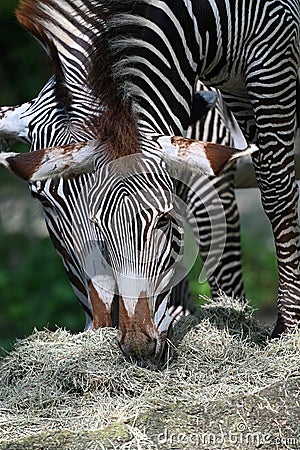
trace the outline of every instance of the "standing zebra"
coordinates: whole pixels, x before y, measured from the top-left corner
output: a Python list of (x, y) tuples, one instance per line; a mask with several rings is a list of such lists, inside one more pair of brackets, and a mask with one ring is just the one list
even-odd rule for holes
[[(151, 361), (156, 365), (164, 357), (165, 339), (171, 323), (166, 310), (170, 293), (167, 288), (172, 276), (172, 265), (180, 251), (181, 227), (174, 215), (172, 175), (176, 172), (196, 171), (204, 166), (208, 173), (218, 172), (233, 153), (212, 151), (209, 145), (168, 137), (171, 131), (181, 136), (187, 128), (195, 82), (198, 75), (206, 84), (219, 87), (233, 111), (247, 139), (258, 142), (260, 151), (253, 155), (264, 208), (272, 224), (277, 251), (280, 282), (278, 300), (279, 314), (273, 337), (292, 330), (299, 324), (299, 272), (297, 243), (298, 237), (296, 208), (297, 196), (293, 165), (293, 143), (296, 79), (299, 62), (299, 0), (282, 1), (260, 0), (225, 1), (209, 0), (200, 3), (192, 0), (164, 1), (111, 1), (95, 6), (93, 13), (97, 20), (99, 33), (93, 34), (95, 52), (89, 86), (102, 107), (102, 114), (93, 126), (99, 137), (96, 141), (34, 152), (31, 156), (8, 156), (2, 161), (21, 176), (32, 181), (58, 176), (68, 176), (91, 170), (95, 162), (97, 182), (92, 188), (89, 195), (91, 209), (98, 228), (99, 245), (105, 245), (109, 255), (124, 321), (119, 324), (119, 343), (125, 353), (141, 361)], [(142, 189), (139, 196), (133, 185), (125, 184), (128, 166), (116, 163), (121, 156), (132, 156), (138, 173), (136, 183)], [(48, 8), (34, 12), (45, 21), (50, 21), (47, 11), (55, 15), (51, 0)], [(30, 7), (26, 13), (26, 2), (22, 11), (24, 22), (30, 23)], [(121, 229), (124, 239), (120, 240), (120, 217), (128, 225)], [(131, 295), (132, 279), (136, 280), (135, 295)], [(164, 230), (157, 240), (154, 230)], [(115, 160), (108, 169), (106, 158)], [(112, 174), (119, 183), (110, 184)], [(160, 257), (149, 260), (150, 252)], [(126, 218), (134, 216), (134, 220), (127, 222)]]

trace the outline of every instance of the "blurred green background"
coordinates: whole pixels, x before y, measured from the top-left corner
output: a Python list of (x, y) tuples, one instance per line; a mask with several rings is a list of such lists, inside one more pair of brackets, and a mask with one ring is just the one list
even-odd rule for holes
[[(30, 334), (34, 327), (42, 330), (45, 326), (53, 330), (58, 325), (74, 331), (82, 330), (84, 326), (84, 315), (69, 285), (63, 266), (50, 241), (45, 235), (39, 203), (31, 198), (27, 185), (17, 179), (4, 169), (0, 167), (0, 327), (0, 347), (8, 349), (16, 338)], [(14, 105), (34, 98), (51, 74), (51, 68), (43, 51), (39, 44), (19, 26), (14, 15), (18, 0), (1, 0), (0, 5), (0, 105)], [(242, 228), (243, 266), (247, 296), (254, 306), (268, 308), (275, 304), (277, 283), (276, 264), (269, 226), (260, 208), (257, 189), (239, 192), (239, 201), (242, 211)], [(199, 285), (197, 281), (198, 266), (191, 271), (191, 288), (196, 298), (199, 293), (210, 295), (208, 284)], [(26, 152), (26, 146), (18, 144), (12, 148)]]

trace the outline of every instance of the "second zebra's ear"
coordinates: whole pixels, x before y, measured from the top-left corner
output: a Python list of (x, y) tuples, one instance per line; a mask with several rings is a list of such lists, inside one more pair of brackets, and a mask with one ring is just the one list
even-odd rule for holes
[(206, 115), (215, 105), (217, 100), (217, 94), (212, 91), (201, 91), (194, 93), (189, 124), (190, 126), (196, 122)]
[(88, 141), (78, 143), (38, 150), (32, 152), (20, 153), (14, 153), (4, 152), (0, 153), (0, 164), (6, 167), (11, 171), (24, 180), (32, 182), (45, 180), (51, 178), (63, 177), (68, 178), (72, 178), (83, 173), (93, 172), (94, 167), (95, 158), (99, 151), (99, 144), (95, 141)]
[(198, 171), (203, 174), (215, 176), (221, 175), (227, 167), (234, 163), (237, 159), (242, 158), (259, 150), (256, 146), (251, 146), (242, 151), (231, 147), (179, 137), (163, 136), (157, 139), (162, 150), (165, 161), (171, 172), (184, 168)]

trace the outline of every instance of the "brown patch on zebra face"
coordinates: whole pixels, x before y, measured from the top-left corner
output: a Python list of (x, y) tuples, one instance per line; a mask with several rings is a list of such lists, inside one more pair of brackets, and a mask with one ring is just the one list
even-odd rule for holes
[(112, 327), (111, 311), (110, 310), (99, 296), (92, 282), (90, 280), (89, 285), (89, 294), (93, 312), (93, 324), (95, 330), (101, 327)]
[(167, 337), (167, 332), (160, 334), (153, 322), (152, 317), (149, 300), (147, 297), (140, 296), (135, 307), (134, 313), (131, 317), (128, 312), (123, 298), (119, 296), (119, 322), (118, 343), (124, 355), (128, 358), (137, 362), (139, 366), (154, 370), (162, 368), (166, 362), (165, 342)]

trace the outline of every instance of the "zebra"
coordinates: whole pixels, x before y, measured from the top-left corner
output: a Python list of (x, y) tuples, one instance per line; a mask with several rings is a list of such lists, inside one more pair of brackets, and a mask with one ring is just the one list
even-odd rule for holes
[[(31, 144), (31, 150), (41, 148), (40, 140), (43, 139), (43, 146), (47, 146), (47, 142), (54, 144), (67, 144), (75, 140), (75, 136), (79, 141), (83, 136), (77, 131), (69, 137), (64, 121), (60, 127), (57, 120), (63, 115), (59, 110), (58, 119), (54, 119), (54, 110), (57, 106), (54, 94), (55, 78), (51, 78), (37, 98), (17, 107), (0, 107), (0, 136), (4, 140), (19, 140)], [(82, 187), (74, 186), (75, 180), (60, 180), (61, 187), (57, 181), (40, 185), (36, 188), (35, 183), (31, 185), (32, 196), (38, 199), (42, 203), (49, 232), (56, 249), (62, 258), (73, 289), (84, 309), (86, 314), (86, 328), (91, 328), (93, 314), (88, 294), (86, 291), (84, 277), (81, 272), (81, 265), (72, 254), (72, 243), (64, 245), (61, 230), (67, 230), (71, 228), (71, 223), (62, 223), (59, 230), (57, 226), (58, 215), (64, 217), (63, 213), (58, 214), (58, 210), (67, 211), (70, 205), (77, 205), (74, 199)], [(227, 228), (226, 243), (218, 269), (209, 276), (212, 298), (218, 298), (220, 291), (241, 299), (245, 297), (240, 259), (239, 219), (234, 191), (234, 167), (219, 178), (210, 177), (210, 181), (223, 201), (224, 210)], [(200, 97), (200, 112), (198, 103), (199, 99), (195, 102), (195, 110), (194, 118), (196, 127), (190, 126), (188, 130), (190, 137), (200, 136), (204, 133), (207, 140), (224, 145), (234, 145), (228, 126), (228, 113), (219, 95), (206, 98)], [(171, 305), (176, 305), (179, 298), (185, 299), (184, 305), (189, 311), (193, 311), (193, 301), (190, 296), (187, 279), (185, 283), (173, 287)], [(199, 194), (187, 200), (188, 193), (205, 192), (206, 177), (201, 177), (196, 180), (197, 188), (183, 192), (181, 187), (181, 196), (185, 195), (186, 201), (197, 202)], [(206, 235), (211, 226), (202, 205), (198, 204), (197, 209), (202, 211), (202, 236)], [(197, 118), (201, 117), (212, 104), (204, 105), (209, 101), (217, 102), (216, 107), (211, 110), (208, 117), (200, 122)], [(208, 89), (198, 82), (197, 87), (197, 93), (214, 93), (214, 89)], [(202, 254), (207, 257), (206, 251), (200, 242), (200, 249)], [(86, 215), (88, 212), (78, 209), (78, 216)], [(45, 120), (50, 114), (52, 119), (50, 124)], [(232, 258), (235, 258), (235, 267), (232, 271)], [(81, 241), (86, 242), (88, 237), (83, 235)], [(72, 104), (77, 103), (72, 93)], [(234, 277), (228, 276), (228, 272), (234, 272)], [(58, 192), (64, 192), (64, 196), (60, 198)], [(230, 265), (226, 268), (226, 260), (230, 260)], [(50, 135), (47, 131), (48, 126), (52, 130)], [(85, 178), (88, 179), (94, 175), (88, 174)], [(56, 133), (52, 131), (54, 122)], [(204, 221), (208, 221), (207, 228)], [(82, 233), (78, 229), (77, 234)]]
[[(92, 96), (86, 85), (86, 54), (82, 51), (80, 63), (82, 69), (79, 77), (73, 74), (71, 68), (60, 61), (67, 57), (65, 48), (53, 39), (55, 45), (51, 48), (50, 55), (56, 64), (56, 74), (48, 82), (36, 99), (16, 107), (1, 107), (0, 112), (0, 134), (2, 138), (22, 140), (30, 144), (32, 150), (55, 145), (69, 144), (93, 136), (84, 134), (81, 129), (85, 129), (86, 111), (89, 115), (94, 109)], [(79, 250), (74, 251), (73, 239), (86, 245), (95, 241), (93, 229), (88, 220), (85, 200), (78, 203), (78, 193), (81, 192), (80, 199), (86, 199), (88, 191), (94, 182), (93, 173), (74, 180), (62, 180), (30, 185), (32, 194), (41, 201), (50, 235), (56, 249), (62, 258), (73, 289), (84, 309), (86, 316), (86, 328), (117, 325), (117, 312), (109, 315), (104, 311), (96, 314), (99, 308), (94, 294), (94, 289), (86, 275), (83, 261)], [(233, 232), (232, 245), (227, 236), (226, 246), (219, 266), (221, 270), (209, 277), (212, 290), (212, 296), (217, 298), (220, 288), (229, 295), (244, 296), (240, 259), (240, 252), (235, 251), (239, 243), (239, 230), (238, 215), (231, 182), (231, 201), (228, 202), (229, 192), (229, 181), (232, 177), (227, 173), (222, 182), (213, 180), (220, 196), (224, 196), (230, 206), (225, 212), (227, 216), (227, 227)], [(209, 123), (213, 122), (214, 126), (206, 136), (209, 140), (226, 145), (232, 145), (232, 140), (225, 124), (224, 105), (220, 104), (217, 110), (213, 110), (209, 119), (204, 126), (204, 131)], [(179, 302), (185, 309), (193, 310), (193, 304), (188, 292), (187, 279), (173, 288), (171, 304), (175, 309)], [(211, 101), (210, 108), (218, 96), (214, 95), (203, 98), (201, 95), (194, 104), (191, 121), (195, 122), (207, 111), (207, 101)], [(73, 17), (69, 26), (69, 53), (72, 54), (74, 48), (78, 51), (79, 38), (75, 38), (74, 26), (75, 22)], [(227, 270), (232, 270), (232, 255), (234, 249), (236, 257), (235, 277), (227, 277), (225, 260), (230, 260), (230, 266)], [(69, 231), (76, 222), (74, 215), (82, 218), (84, 225), (76, 228), (71, 235)], [(202, 84), (198, 82), (197, 91), (211, 94), (212, 89), (204, 89)], [(198, 190), (204, 191), (206, 178), (202, 179), (202, 183), (197, 179)], [(202, 206), (202, 223), (208, 220)], [(81, 23), (81, 29), (76, 32), (85, 33)], [(202, 246), (203, 255), (208, 251)], [(203, 225), (203, 234), (207, 234)], [(192, 201), (197, 201), (196, 195)]]
[[(93, 309), (96, 309), (96, 304), (92, 305), (90, 295), (87, 291), (85, 278), (83, 272), (82, 263), (75, 259), (71, 237), (65, 241), (62, 236), (66, 234), (66, 230), (70, 229), (72, 224), (66, 221), (68, 214), (64, 214), (70, 207), (75, 208), (78, 216), (87, 217), (87, 213), (84, 202), (76, 204), (78, 192), (82, 192), (83, 186), (90, 188), (93, 182), (93, 174), (88, 174), (81, 184), (76, 185), (77, 180), (61, 180), (45, 184), (31, 185), (32, 196), (42, 203), (49, 233), (56, 249), (62, 258), (73, 289), (86, 314), (86, 329), (100, 326), (102, 322), (93, 323)], [(51, 79), (36, 99), (16, 107), (0, 107), (0, 135), (3, 140), (19, 140), (31, 144), (32, 149), (39, 148), (37, 133), (29, 133), (29, 128), (36, 131), (36, 119), (47, 117), (53, 112), (52, 96), (54, 100), (53, 85), (55, 80)], [(217, 274), (218, 280), (213, 274), (209, 277), (211, 285), (213, 298), (217, 298), (221, 287), (222, 292), (226, 292), (239, 298), (243, 298), (243, 285), (241, 267), (235, 267), (235, 278), (229, 278), (230, 287), (226, 278)], [(211, 130), (211, 140), (229, 145), (232, 141), (230, 134), (223, 122), (224, 118), (216, 110), (211, 113), (211, 117), (203, 124), (205, 130), (213, 120), (214, 126)], [(193, 305), (186, 278), (185, 282), (173, 287), (171, 305), (178, 305), (177, 299), (184, 299), (183, 305), (186, 310), (193, 311)], [(228, 199), (229, 191), (233, 189), (232, 175), (228, 173), (217, 179), (210, 178), (221, 198), (223, 193)], [(238, 215), (233, 211), (237, 208), (233, 193), (232, 209), (225, 211), (227, 215), (227, 227), (232, 227), (234, 234), (233, 242), (239, 244), (239, 228)], [(81, 235), (81, 242), (89, 242), (93, 236), (87, 222), (83, 228), (73, 231), (73, 235)], [(224, 255), (232, 255), (233, 246), (227, 238)], [(203, 192), (206, 179), (204, 177), (202, 187), (197, 179), (198, 188)], [(60, 144), (66, 143), (67, 133), (60, 138)], [(44, 140), (48, 141), (49, 137), (41, 133), (41, 128), (38, 133)], [(111, 321), (106, 318), (103, 324), (112, 325)], [(225, 267), (221, 260), (219, 270), (223, 271)], [(198, 85), (198, 91), (202, 90), (204, 86)], [(83, 230), (89, 230), (90, 236), (86, 231), (82, 236)], [(202, 225), (204, 235), (206, 227)], [(51, 129), (55, 120), (52, 118)], [(227, 282), (222, 284), (222, 277)], [(197, 201), (197, 194), (193, 199)], [(56, 123), (55, 130), (59, 129)], [(74, 134), (69, 140), (74, 139)], [(117, 323), (115, 318), (112, 323)], [(197, 132), (199, 135), (199, 124)], [(60, 220), (61, 225), (57, 226)]]
[[(172, 194), (172, 170), (188, 171), (190, 166), (197, 171), (203, 165), (211, 175), (216, 164), (209, 145), (170, 137), (170, 131), (181, 136), (187, 127), (195, 81), (198, 75), (206, 84), (219, 87), (235, 115), (248, 141), (258, 139), (260, 150), (253, 155), (265, 210), (272, 223), (277, 249), (280, 279), (279, 294), (279, 314), (273, 337), (292, 330), (298, 325), (298, 267), (296, 217), (295, 206), (297, 197), (292, 165), (293, 128), (295, 79), (299, 62), (299, 5), (297, 1), (279, 2), (245, 0), (240, 2), (226, 0), (223, 9), (217, 1), (208, 1), (205, 5), (187, 1), (149, 1), (126, 2), (108, 1), (105, 7), (96, 4), (93, 12), (99, 21), (100, 36), (96, 36), (94, 61), (92, 65), (90, 84), (96, 98), (100, 98), (103, 107), (101, 119), (94, 125), (102, 139), (80, 145), (36, 151), (31, 158), (9, 154), (1, 161), (17, 173), (30, 181), (56, 176), (67, 176), (90, 170), (94, 162), (97, 176), (106, 176), (102, 158), (108, 145), (110, 156), (131, 156), (143, 149), (139, 166), (144, 165), (150, 171), (144, 180), (147, 193), (155, 192), (151, 212), (140, 212), (136, 234), (131, 228), (130, 251), (138, 244), (141, 230), (150, 240), (149, 232), (158, 224), (161, 216), (169, 232), (164, 234), (164, 245), (173, 250), (176, 232), (180, 236), (180, 228), (170, 213)], [(164, 320), (164, 330), (156, 328), (152, 306), (159, 306), (161, 319), (167, 317), (166, 309), (169, 293), (162, 298), (146, 283), (146, 294), (151, 291), (151, 298), (140, 296), (121, 327), (119, 342), (124, 352), (138, 359), (156, 361), (161, 360), (165, 341), (162, 337), (163, 332), (168, 335), (171, 320)], [(111, 228), (114, 217), (105, 212), (105, 202), (97, 206), (97, 198), (109, 200), (97, 182), (90, 192), (91, 205), (100, 231), (100, 242), (110, 242), (109, 252), (114, 270), (120, 273), (120, 251), (118, 239), (112, 239), (115, 228)], [(275, 83), (268, 62), (280, 61), (282, 81)], [(279, 104), (283, 96), (290, 104), (282, 103), (285, 109), (279, 122), (270, 106)], [(119, 298), (123, 297), (123, 308), (127, 306), (128, 285), (118, 279)], [(160, 264), (168, 270), (172, 255), (172, 250), (164, 253)], [(265, 33), (272, 31), (274, 45), (265, 47)], [(223, 151), (220, 165), (224, 166), (234, 153)], [(284, 163), (281, 173), (270, 172), (270, 165)], [(275, 187), (282, 177), (286, 182), (278, 195)], [(162, 281), (167, 286), (172, 274), (167, 271)], [(284, 200), (289, 212), (283, 215), (280, 200)], [(275, 134), (269, 143), (272, 152), (266, 150), (269, 133)], [(157, 273), (157, 265), (149, 264), (148, 269)], [(282, 234), (281, 223), (284, 231), (289, 228), (289, 235)], [(157, 245), (152, 238), (151, 245), (154, 250)], [(112, 118), (118, 119), (112, 128)], [(142, 323), (147, 323), (148, 328), (143, 329)], [(109, 136), (108, 141), (103, 141), (103, 136)], [(283, 81), (287, 86), (281, 92)], [(276, 127), (285, 135), (284, 140)], [(280, 44), (275, 47), (280, 34)]]

